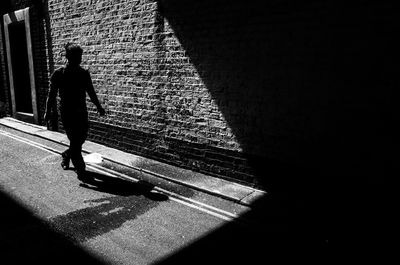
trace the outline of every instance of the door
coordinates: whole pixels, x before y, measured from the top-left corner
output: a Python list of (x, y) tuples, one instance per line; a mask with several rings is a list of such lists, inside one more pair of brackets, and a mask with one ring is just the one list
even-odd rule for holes
[(38, 123), (38, 118), (36, 100), (36, 94), (34, 73), (33, 64), (29, 17), (29, 8), (20, 10), (4, 15), (5, 37), (9, 75), (10, 88), (13, 116), (18, 119), (34, 123)]

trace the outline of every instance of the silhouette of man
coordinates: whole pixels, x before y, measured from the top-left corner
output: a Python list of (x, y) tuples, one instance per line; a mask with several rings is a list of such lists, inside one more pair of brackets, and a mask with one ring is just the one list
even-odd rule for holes
[(86, 92), (102, 117), (106, 113), (102, 107), (95, 92), (89, 72), (81, 67), (82, 56), (83, 50), (79, 45), (72, 43), (65, 44), (65, 55), (68, 62), (65, 66), (55, 70), (50, 79), (50, 88), (47, 99), (44, 118), (47, 123), (51, 118), (53, 106), (56, 101), (57, 94), (59, 94), (60, 100), (60, 110), (61, 118), (65, 131), (70, 142), (69, 149), (62, 153), (62, 161), (61, 166), (67, 170), (71, 159), (77, 173), (79, 179), (83, 181), (90, 180), (85, 173), (85, 163), (81, 153), (83, 144), (87, 137), (89, 124), (88, 119), (88, 113), (86, 103)]

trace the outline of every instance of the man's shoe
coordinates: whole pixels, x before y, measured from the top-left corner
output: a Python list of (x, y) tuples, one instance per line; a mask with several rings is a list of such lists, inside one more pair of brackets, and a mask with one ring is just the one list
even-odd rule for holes
[(64, 170), (65, 170), (69, 169), (70, 159), (70, 158), (66, 153), (62, 153), (62, 160), (61, 165)]

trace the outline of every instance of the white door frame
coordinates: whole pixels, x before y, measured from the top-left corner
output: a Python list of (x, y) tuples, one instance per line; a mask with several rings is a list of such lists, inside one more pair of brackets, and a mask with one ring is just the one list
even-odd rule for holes
[[(3, 16), (5, 37), (7, 56), (9, 77), (13, 116), (16, 118), (21, 118), (25, 120), (29, 120), (37, 124), (38, 122), (38, 114), (36, 96), (36, 92), (34, 70), (33, 58), (32, 51), (32, 44), (30, 26), (29, 8), (25, 8), (17, 11), (12, 12)], [(12, 65), (10, 44), (9, 31), (9, 25), (15, 22), (24, 22), (25, 26), (26, 36), (27, 49), (29, 68), (30, 83), (31, 89), (32, 107), (33, 113), (27, 113), (17, 112), (16, 107), (15, 89), (14, 85), (13, 74), (13, 69)]]

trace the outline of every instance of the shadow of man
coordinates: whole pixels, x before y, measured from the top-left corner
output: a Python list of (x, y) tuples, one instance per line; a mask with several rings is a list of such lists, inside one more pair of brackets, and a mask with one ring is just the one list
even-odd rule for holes
[(154, 186), (148, 183), (142, 181), (134, 182), (108, 176), (96, 172), (88, 171), (86, 172), (91, 177), (80, 184), (81, 187), (102, 193), (110, 194), (112, 196), (101, 196), (98, 198), (85, 201), (87, 207), (75, 210), (66, 214), (57, 216), (51, 219), (51, 226), (71, 240), (75, 242), (84, 242), (98, 236), (101, 236), (109, 232), (117, 230), (127, 222), (135, 219), (158, 205), (162, 201), (168, 200), (168, 196), (157, 192), (153, 190)]
[(106, 193), (114, 195), (127, 197), (128, 196), (138, 196), (142, 195), (147, 198), (153, 201), (164, 201), (168, 200), (168, 196), (155, 191), (153, 189), (155, 186), (145, 181), (141, 181), (135, 182), (126, 180), (119, 178), (104, 175), (97, 172), (87, 171), (86, 174), (88, 176), (87, 180), (86, 180), (79, 185), (85, 188), (94, 190), (100, 192)]

